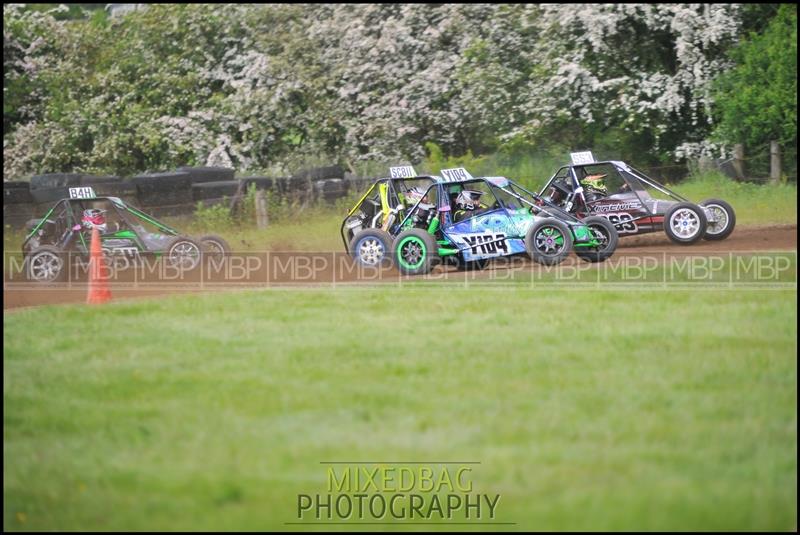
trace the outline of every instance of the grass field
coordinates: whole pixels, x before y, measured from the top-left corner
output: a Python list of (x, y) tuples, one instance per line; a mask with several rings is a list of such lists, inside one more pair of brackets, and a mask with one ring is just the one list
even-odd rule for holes
[(4, 529), (292, 529), (298, 493), (323, 492), (326, 481), (320, 461), (478, 461), (473, 478), (476, 491), (501, 494), (496, 520), (517, 523), (495, 529), (797, 529), (797, 429), (796, 290), (557, 291), (524, 288), (449, 288), (413, 284), (407, 287), (256, 291), (113, 303), (100, 309), (66, 305), (4, 314)]

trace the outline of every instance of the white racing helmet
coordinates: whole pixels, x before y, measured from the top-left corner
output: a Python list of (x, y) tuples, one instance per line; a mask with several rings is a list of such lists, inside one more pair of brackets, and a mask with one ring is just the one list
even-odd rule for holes
[(480, 207), (480, 199), (484, 192), (473, 190), (467, 190), (465, 189), (460, 192), (456, 199), (457, 208), (461, 210), (474, 210)]
[(93, 208), (84, 210), (82, 216), (82, 224), (85, 228), (90, 229), (96, 228), (101, 232), (105, 232), (107, 228), (105, 213), (107, 211), (99, 209)]

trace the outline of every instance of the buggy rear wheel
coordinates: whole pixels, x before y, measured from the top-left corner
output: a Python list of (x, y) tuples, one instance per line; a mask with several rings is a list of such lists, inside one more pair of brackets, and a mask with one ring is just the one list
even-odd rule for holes
[(548, 218), (542, 221), (533, 224), (527, 233), (525, 243), (527, 251), (532, 260), (540, 264), (549, 265), (559, 264), (566, 258), (573, 246), (573, 240), (571, 231), (567, 225), (556, 219)]
[(349, 248), (349, 252), (356, 262), (363, 266), (378, 267), (388, 264), (393, 240), (390, 234), (380, 229), (371, 228), (360, 231), (352, 238)]
[(692, 203), (684, 202), (679, 202), (667, 210), (664, 217), (664, 230), (667, 235), (673, 242), (684, 245), (690, 245), (702, 239), (706, 231), (707, 221), (705, 214), (702, 208)]
[(736, 222), (736, 218), (734, 210), (731, 205), (724, 201), (719, 199), (708, 199), (699, 203), (700, 206), (711, 212), (714, 217), (714, 221), (709, 220), (703, 239), (717, 242), (725, 239), (733, 232)]
[(600, 241), (600, 246), (595, 248), (575, 248), (576, 255), (587, 262), (595, 263), (604, 261), (613, 255), (618, 243), (618, 233), (613, 224), (603, 217), (591, 216), (582, 221), (590, 230), (593, 234), (596, 240)]
[(230, 254), (231, 250), (230, 246), (227, 241), (217, 235), (211, 234), (203, 235), (197, 238), (197, 242), (201, 245), (204, 255), (216, 258), (222, 258)]

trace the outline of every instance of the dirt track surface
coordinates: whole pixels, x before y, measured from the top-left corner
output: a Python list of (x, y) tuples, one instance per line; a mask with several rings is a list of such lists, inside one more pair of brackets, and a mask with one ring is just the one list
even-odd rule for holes
[[(159, 269), (130, 269), (115, 275), (110, 285), (114, 299), (145, 298), (157, 298), (165, 295), (266, 287), (329, 287), (395, 282), (402, 280), (395, 270), (358, 269), (343, 252), (279, 252), (262, 253), (244, 253), (225, 265), (206, 265), (197, 273), (179, 276)], [(647, 260), (660, 263), (676, 258), (712, 256), (723, 257), (728, 254), (766, 252), (797, 251), (797, 225), (780, 225), (765, 227), (738, 227), (727, 240), (719, 242), (704, 241), (692, 246), (674, 245), (662, 232), (622, 239), (616, 253), (606, 264), (620, 263), (632, 260)], [(86, 273), (76, 275), (72, 282), (46, 285), (28, 283), (23, 277), (6, 272), (4, 284), (4, 309), (64, 303), (85, 303), (87, 294)], [(468, 274), (473, 279), (487, 279), (510, 269), (529, 273), (546, 269), (518, 255), (504, 265), (498, 260), (483, 272)], [(436, 268), (431, 276), (436, 280), (460, 279), (465, 274), (448, 266)], [(561, 266), (590, 266), (571, 255)]]

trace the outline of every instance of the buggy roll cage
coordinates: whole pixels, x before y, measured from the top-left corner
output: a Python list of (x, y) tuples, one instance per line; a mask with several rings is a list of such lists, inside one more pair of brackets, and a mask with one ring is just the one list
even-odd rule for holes
[[(427, 195), (431, 187), (435, 186), (441, 179), (433, 175), (420, 175), (408, 177), (385, 177), (375, 180), (368, 189), (348, 212), (342, 222), (340, 229), (340, 233), (346, 250), (349, 246), (345, 232), (345, 226), (349, 218), (352, 217), (361, 206), (371, 195), (375, 189), (385, 184), (387, 188), (386, 193), (386, 201), (389, 213), (397, 211), (399, 207), (404, 204), (400, 200), (395, 184), (416, 180), (431, 180), (431, 185), (425, 193)], [(414, 204), (415, 208), (419, 202)], [(388, 214), (383, 211), (381, 213)]]
[[(580, 164), (572, 164), (560, 167), (550, 178), (546, 183), (542, 191), (549, 186), (564, 169), (568, 169), (568, 174), (574, 188), (582, 187), (575, 172), (575, 167), (584, 167), (597, 165), (610, 164), (615, 168), (626, 183), (630, 186), (630, 178), (635, 179), (676, 200), (682, 202), (690, 202), (685, 198), (671, 190), (659, 182), (649, 177), (641, 171), (621, 161), (609, 160)], [(631, 187), (631, 191), (641, 200), (636, 188)]]
[[(22, 244), (22, 249), (49, 219), (52, 214), (60, 207), (63, 206), (67, 223), (66, 228), (57, 241), (65, 243), (73, 232), (77, 219), (73, 210), (74, 205), (84, 202), (109, 201), (123, 221), (139, 236), (130, 214), (153, 225), (159, 230), (171, 236), (179, 235), (178, 231), (148, 215), (117, 197), (94, 197), (82, 199), (74, 198), (60, 200), (43, 216), (26, 237)], [(79, 233), (82, 243), (84, 237)]]

